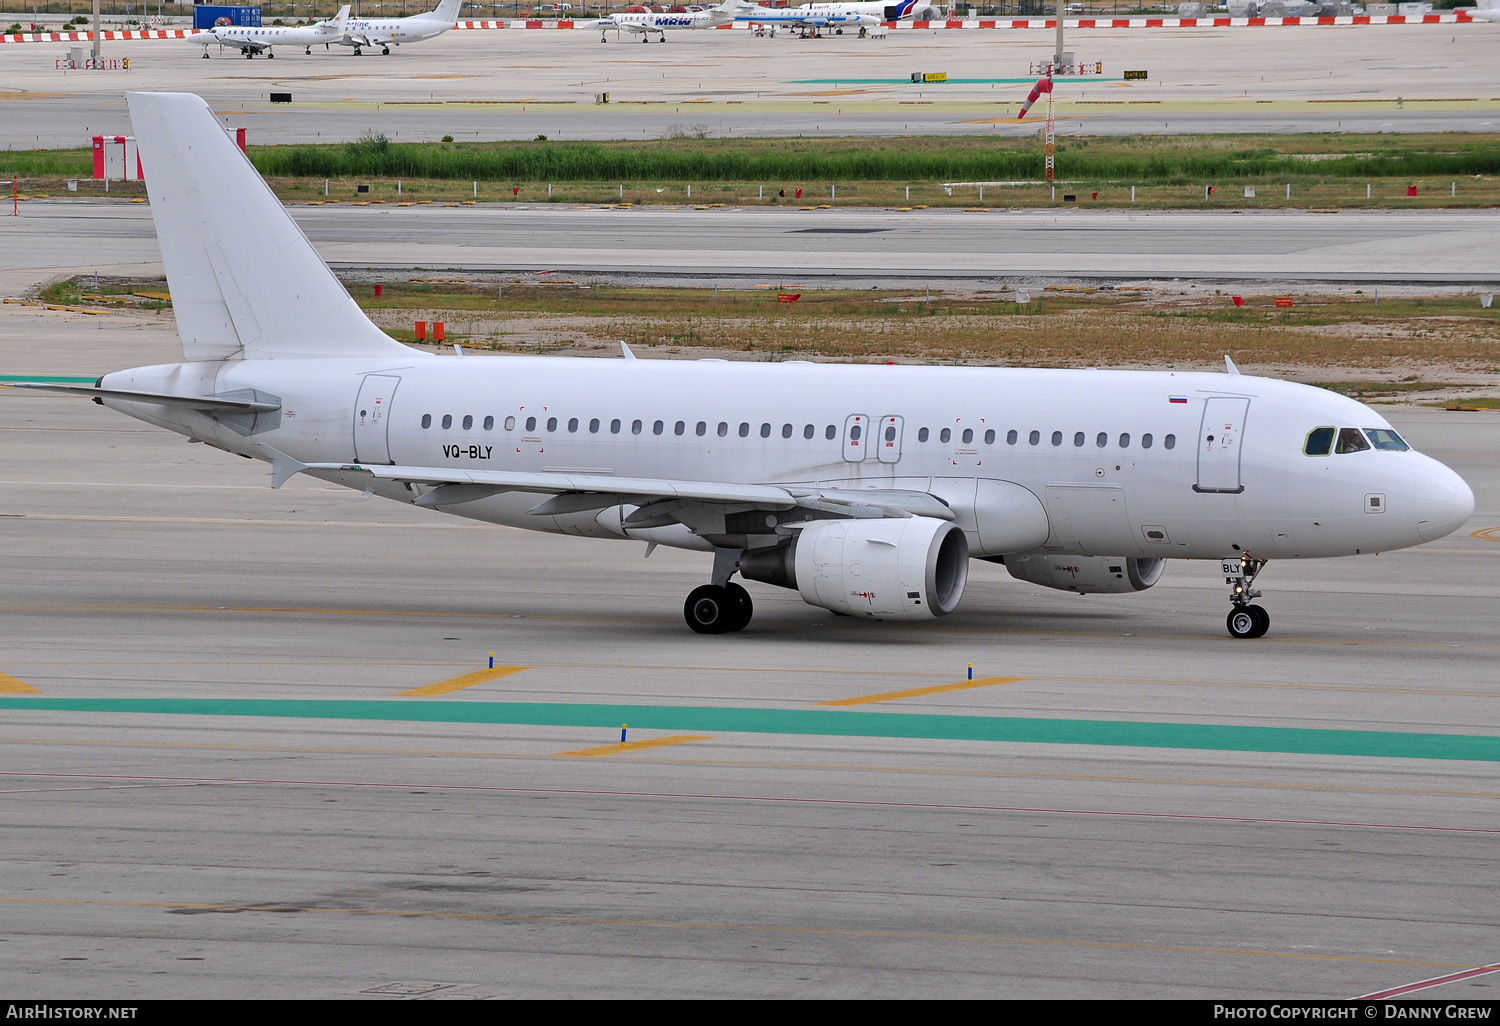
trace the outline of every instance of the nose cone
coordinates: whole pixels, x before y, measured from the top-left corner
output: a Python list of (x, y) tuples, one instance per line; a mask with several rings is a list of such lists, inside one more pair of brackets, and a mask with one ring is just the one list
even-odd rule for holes
[(1475, 502), (1472, 490), (1460, 476), (1445, 466), (1438, 466), (1424, 474), (1417, 482), (1415, 490), (1415, 504), (1418, 532), (1424, 540), (1431, 541), (1446, 536), (1465, 524), (1473, 513)]

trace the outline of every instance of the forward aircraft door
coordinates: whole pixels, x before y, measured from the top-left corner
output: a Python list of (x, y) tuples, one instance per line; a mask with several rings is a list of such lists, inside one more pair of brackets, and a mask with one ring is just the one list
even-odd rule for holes
[(1239, 493), (1244, 490), (1241, 480), (1241, 461), (1242, 435), (1250, 399), (1235, 397), (1215, 397), (1207, 399), (1200, 429), (1197, 458), (1197, 480), (1195, 492)]
[(388, 433), (391, 402), (401, 379), (394, 375), (369, 374), (364, 377), (356, 401), (354, 415), (354, 445), (356, 462), (372, 464), (390, 464)]

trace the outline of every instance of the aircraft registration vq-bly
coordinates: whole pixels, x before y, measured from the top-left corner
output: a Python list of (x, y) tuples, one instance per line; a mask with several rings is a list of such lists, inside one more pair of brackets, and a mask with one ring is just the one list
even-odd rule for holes
[(516, 357), (441, 357), (403, 347), (369, 321), (199, 97), (135, 92), (128, 97), (185, 361), (106, 373), (94, 386), (29, 385), (93, 396), (102, 405), (233, 453), (270, 462), (274, 487), (296, 473), (476, 520), (562, 534), (637, 540), (713, 553), (711, 580), (686, 597), (685, 618), (695, 632), (741, 631), (751, 619), (750, 595), (731, 576), (798, 590), (808, 604), (884, 621), (939, 618), (958, 607), (973, 557), (1001, 563), (1021, 581), (1074, 592), (1131, 592), (1153, 587), (1170, 558), (1220, 559), (1230, 588), (1229, 632), (1240, 639), (1264, 635), (1270, 621), (1250, 585), (1267, 559), (1345, 556), (1417, 545), (1452, 533), (1473, 513), (1473, 493), (1453, 470), (1413, 450), (1371, 407), (1317, 388), (1236, 373), (1197, 373)]

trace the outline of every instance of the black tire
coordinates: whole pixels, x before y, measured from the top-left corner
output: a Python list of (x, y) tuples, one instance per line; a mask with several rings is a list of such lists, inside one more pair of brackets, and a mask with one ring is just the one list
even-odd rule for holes
[(1257, 605), (1251, 605), (1246, 609), (1256, 620), (1254, 630), (1250, 637), (1255, 638), (1263, 637), (1268, 632), (1270, 624), (1269, 614), (1264, 608)]
[(684, 606), (684, 618), (688, 625), (696, 634), (718, 634), (724, 632), (732, 620), (736, 604), (730, 598), (727, 590), (713, 585), (705, 585), (693, 590), (686, 599)]
[(730, 605), (730, 617), (724, 629), (727, 632), (736, 632), (744, 629), (750, 622), (753, 616), (753, 603), (747, 590), (735, 583), (729, 583), (724, 589)]
[(1230, 635), (1237, 639), (1251, 639), (1261, 636), (1255, 632), (1261, 621), (1252, 611), (1255, 607), (1235, 607), (1229, 614), (1226, 621), (1226, 626)]

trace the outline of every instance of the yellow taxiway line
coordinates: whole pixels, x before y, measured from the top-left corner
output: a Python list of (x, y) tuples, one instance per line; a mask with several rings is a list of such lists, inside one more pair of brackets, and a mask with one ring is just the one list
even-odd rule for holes
[(574, 757), (599, 757), (664, 746), (712, 739), (713, 735), (679, 735), (634, 742), (628, 742), (587, 749), (558, 753), (559, 756)]
[(40, 690), (0, 671), (0, 693), (13, 694), (40, 693)]
[(992, 677), (943, 685), (911, 689), (842, 699), (818, 703), (822, 706), (856, 706), (956, 691), (966, 690), (1018, 682), (1030, 679), (1023, 677)]
[(479, 670), (440, 682), (399, 693), (399, 697), (431, 697), (443, 695), (527, 670), (532, 667), (526, 666), (498, 666)]

